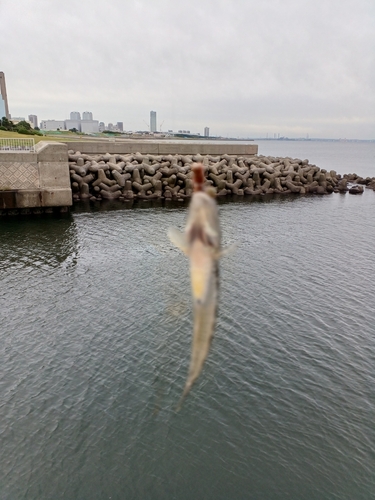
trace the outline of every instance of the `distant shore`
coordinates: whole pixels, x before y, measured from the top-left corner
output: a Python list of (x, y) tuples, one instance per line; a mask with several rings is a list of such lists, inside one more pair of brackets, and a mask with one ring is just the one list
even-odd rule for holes
[[(194, 136), (190, 137), (177, 135), (171, 136), (160, 134), (155, 135), (143, 134), (121, 134), (117, 133), (111, 134), (103, 134), (91, 135), (75, 133), (67, 131), (51, 131), (42, 136), (32, 136), (36, 143), (40, 141), (59, 141), (59, 142), (87, 140), (92, 141), (120, 142), (133, 140), (152, 141), (171, 141), (176, 142), (180, 141), (217, 142), (249, 142), (258, 141), (281, 142), (365, 142), (374, 143), (375, 139), (368, 140), (364, 139), (336, 139), (332, 138), (328, 139), (320, 138), (284, 138), (286, 137), (276, 138), (259, 137), (251, 138), (237, 138), (215, 137)], [(28, 136), (14, 132), (0, 131), (0, 139), (5, 138), (24, 138)]]

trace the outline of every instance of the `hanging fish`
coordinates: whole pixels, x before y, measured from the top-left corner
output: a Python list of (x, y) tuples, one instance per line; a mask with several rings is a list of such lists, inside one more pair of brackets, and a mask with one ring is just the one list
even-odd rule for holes
[(217, 205), (215, 199), (215, 190), (204, 187), (204, 168), (201, 163), (192, 165), (194, 190), (190, 204), (187, 221), (184, 234), (176, 229), (170, 229), (169, 234), (171, 241), (187, 255), (190, 261), (190, 271), (193, 303), (194, 323), (191, 358), (188, 376), (179, 407), (201, 372), (204, 363), (207, 357), (213, 335), (216, 320), (218, 296), (218, 260), (221, 255), (221, 236)]

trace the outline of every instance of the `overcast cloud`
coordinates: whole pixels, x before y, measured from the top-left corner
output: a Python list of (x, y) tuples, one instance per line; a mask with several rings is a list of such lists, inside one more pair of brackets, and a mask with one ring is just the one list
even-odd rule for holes
[(203, 133), (203, 128), (208, 125), (211, 134), (238, 137), (280, 136), (375, 139), (375, 4), (374, 0), (117, 0), (37, 0), (0, 0), (1, 37), (0, 48), (0, 70), (5, 72), (10, 112), (14, 116), (38, 115), (38, 119), (67, 119), (71, 111), (92, 111), (96, 120), (107, 122), (123, 121), (125, 130), (146, 129), (150, 110), (157, 110), (158, 128), (175, 130), (182, 129)]

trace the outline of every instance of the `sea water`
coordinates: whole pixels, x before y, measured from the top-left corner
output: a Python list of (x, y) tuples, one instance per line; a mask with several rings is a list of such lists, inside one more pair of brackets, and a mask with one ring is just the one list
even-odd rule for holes
[[(24, 499), (258, 499), (375, 499), (375, 282), (374, 278), (375, 218), (375, 192), (365, 189), (364, 195), (334, 194), (325, 196), (247, 197), (220, 199), (220, 217), (225, 247), (236, 243), (236, 250), (220, 261), (220, 297), (218, 321), (212, 348), (202, 373), (179, 413), (175, 411), (187, 376), (192, 332), (192, 314), (187, 260), (166, 238), (169, 226), (184, 227), (187, 204), (170, 203), (106, 204), (97, 209), (79, 203), (67, 217), (2, 218), (0, 222), (0, 361), (1, 373), (0, 426), (0, 499)], [(375, 143), (259, 142), (259, 154), (305, 158), (323, 168), (375, 177)]]

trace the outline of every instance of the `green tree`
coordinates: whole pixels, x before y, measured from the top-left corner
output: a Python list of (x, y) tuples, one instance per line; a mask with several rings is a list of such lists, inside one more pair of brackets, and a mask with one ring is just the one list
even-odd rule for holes
[(27, 122), (25, 120), (21, 120), (23, 121), (18, 122), (16, 126), (15, 127), (17, 130), (22, 129), (31, 130), (31, 125)]
[(2, 117), (0, 121), (1, 126), (5, 127), (5, 130), (11, 131), (15, 129), (15, 127), (12, 121), (8, 120), (6, 117)]

